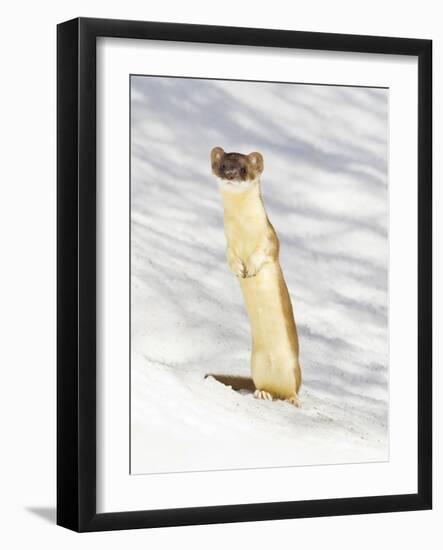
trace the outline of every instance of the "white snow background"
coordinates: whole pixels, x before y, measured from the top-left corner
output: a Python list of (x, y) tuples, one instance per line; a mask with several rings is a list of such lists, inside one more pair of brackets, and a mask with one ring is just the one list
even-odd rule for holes
[[(388, 222), (387, 163), (387, 89), (131, 76), (131, 470), (132, 474), (379, 461), (388, 459), (388, 324), (387, 297)], [(268, 215), (281, 242), (281, 264), (292, 299), (299, 334), (303, 380), (300, 410), (283, 401), (257, 401), (249, 390), (236, 391), (206, 374), (250, 375), (250, 330), (238, 281), (227, 269), (222, 204), (209, 159), (210, 149), (215, 146), (241, 153), (260, 151), (264, 158), (262, 189)]]

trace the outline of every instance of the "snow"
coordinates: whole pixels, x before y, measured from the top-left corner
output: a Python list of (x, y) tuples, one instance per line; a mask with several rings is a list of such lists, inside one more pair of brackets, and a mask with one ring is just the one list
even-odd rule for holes
[[(387, 261), (388, 257), (387, 118), (387, 90), (328, 86), (217, 81), (133, 76), (131, 80), (131, 470), (132, 474), (384, 461), (388, 459), (388, 354)], [(282, 266), (293, 303), (300, 340), (303, 381), (300, 409), (281, 401), (254, 400), (250, 389), (234, 390), (208, 374), (250, 377), (250, 331), (239, 285), (226, 264), (222, 205), (215, 178), (210, 172), (209, 153), (215, 145), (237, 152), (261, 151), (265, 164), (262, 186), (267, 213), (280, 238)]]

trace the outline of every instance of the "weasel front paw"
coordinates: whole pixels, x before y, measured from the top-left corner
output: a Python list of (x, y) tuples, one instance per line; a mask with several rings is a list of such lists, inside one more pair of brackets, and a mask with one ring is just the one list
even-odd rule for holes
[(254, 266), (248, 266), (245, 270), (245, 277), (250, 278), (254, 277), (257, 275), (258, 271)]
[(261, 254), (254, 254), (250, 256), (246, 264), (246, 277), (253, 277), (257, 275), (265, 263), (267, 263), (269, 259), (266, 255), (259, 253)]
[(229, 267), (230, 269), (234, 275), (240, 278), (245, 278), (247, 275), (246, 267), (245, 266), (241, 260), (237, 258), (230, 261), (228, 261)]
[(254, 393), (254, 397), (261, 400), (268, 400), (272, 401), (274, 399), (273, 398), (272, 394), (263, 390), (259, 390), (257, 389)]

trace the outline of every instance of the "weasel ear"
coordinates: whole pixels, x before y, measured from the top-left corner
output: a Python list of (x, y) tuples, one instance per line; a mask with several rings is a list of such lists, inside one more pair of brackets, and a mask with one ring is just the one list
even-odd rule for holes
[(264, 164), (262, 155), (258, 152), (253, 152), (248, 155), (248, 160), (251, 166), (257, 173), (257, 174), (261, 174), (262, 173), (264, 168)]
[(220, 147), (214, 147), (211, 152), (211, 164), (213, 169), (217, 168), (218, 166), (225, 154), (224, 150)]

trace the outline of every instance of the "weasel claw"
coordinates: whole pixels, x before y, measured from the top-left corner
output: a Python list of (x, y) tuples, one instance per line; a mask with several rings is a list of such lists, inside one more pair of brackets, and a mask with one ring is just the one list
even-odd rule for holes
[(301, 406), (300, 401), (297, 395), (295, 395), (285, 400), (287, 402), (293, 405), (298, 408)]
[(268, 400), (272, 401), (273, 399), (272, 394), (263, 390), (259, 390), (257, 389), (254, 393), (254, 397), (261, 400)]

